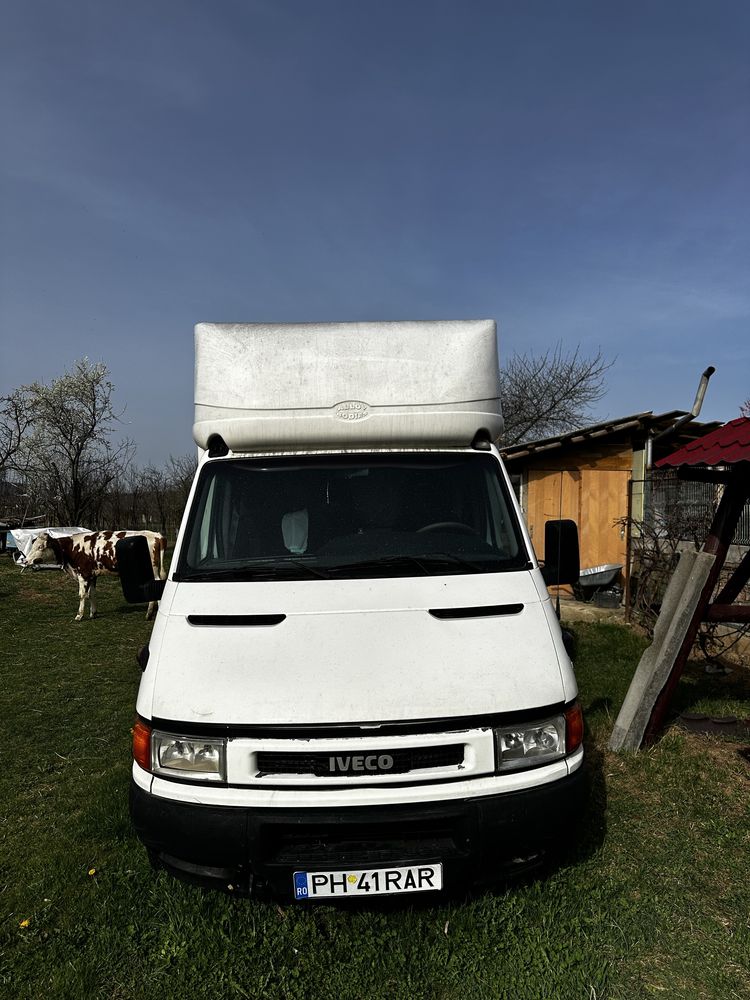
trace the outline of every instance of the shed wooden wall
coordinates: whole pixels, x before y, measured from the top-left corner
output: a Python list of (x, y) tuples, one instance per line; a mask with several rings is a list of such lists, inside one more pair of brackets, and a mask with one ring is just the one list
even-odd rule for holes
[(629, 445), (534, 457), (526, 460), (524, 471), (524, 506), (528, 526), (539, 558), (544, 558), (544, 523), (557, 517), (572, 518), (579, 526), (582, 568), (611, 563), (626, 564), (626, 546), (624, 526), (616, 522), (627, 516), (628, 483), (632, 474), (633, 452)]

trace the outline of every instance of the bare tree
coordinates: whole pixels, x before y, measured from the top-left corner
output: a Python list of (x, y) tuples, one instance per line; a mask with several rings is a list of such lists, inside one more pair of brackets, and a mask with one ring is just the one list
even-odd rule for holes
[(154, 505), (149, 478), (149, 469), (142, 469), (133, 464), (129, 464), (124, 468), (120, 469), (108, 488), (106, 499), (103, 505), (100, 519), (101, 523), (112, 529), (135, 529), (152, 528), (157, 518), (157, 513), (154, 509)]
[(175, 503), (179, 506), (180, 515), (186, 504), (198, 464), (197, 453), (193, 452), (175, 457), (170, 455), (169, 460), (168, 477), (171, 489), (175, 492)]
[(151, 465), (143, 469), (140, 475), (144, 493), (148, 503), (150, 517), (158, 517), (159, 529), (163, 535), (167, 535), (167, 523), (170, 512), (170, 488), (169, 475), (165, 469)]
[(73, 525), (88, 522), (93, 526), (98, 522), (105, 499), (112, 485), (130, 463), (135, 448), (127, 438), (114, 443), (111, 439), (122, 413), (115, 412), (113, 400), (114, 389), (107, 366), (101, 362), (95, 364), (84, 358), (75, 363), (72, 370), (46, 384), (34, 383), (18, 390), (28, 395), (33, 415), (33, 433), (24, 440), (22, 451), (26, 477), (30, 491), (52, 520)]
[(746, 417), (750, 417), (750, 396), (740, 407), (740, 412), (741, 416)]
[(563, 433), (584, 425), (589, 418), (590, 407), (605, 395), (604, 378), (612, 363), (605, 361), (600, 351), (589, 357), (582, 356), (578, 347), (572, 353), (564, 354), (559, 342), (555, 348), (540, 354), (518, 354), (511, 356), (500, 372), (501, 396), (505, 423), (504, 444), (511, 445)]
[(152, 465), (140, 468), (132, 464), (120, 472), (110, 486), (103, 514), (104, 520), (109, 526), (123, 528), (148, 528), (159, 531), (171, 538), (177, 533), (197, 465), (197, 458), (190, 454), (175, 458), (171, 456), (166, 468)]
[(149, 526), (149, 509), (148, 486), (145, 480), (144, 471), (131, 464), (125, 471), (124, 521), (122, 526), (129, 529), (138, 530)]
[(128, 524), (129, 498), (128, 488), (129, 470), (119, 469), (115, 477), (110, 484), (105, 502), (101, 512), (101, 524), (111, 528), (126, 528)]
[(23, 387), (13, 391), (9, 395), (0, 397), (0, 477), (4, 477), (8, 471), (19, 471), (15, 465), (15, 460), (32, 425), (32, 410), (29, 392)]

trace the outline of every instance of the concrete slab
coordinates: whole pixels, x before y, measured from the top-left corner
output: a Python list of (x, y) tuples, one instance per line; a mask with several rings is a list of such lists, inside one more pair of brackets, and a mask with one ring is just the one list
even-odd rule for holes
[(665, 594), (651, 645), (644, 651), (617, 719), (609, 743), (611, 750), (636, 750), (640, 748), (654, 706), (669, 677), (691, 622), (700, 597), (716, 558), (712, 553), (684, 551)]

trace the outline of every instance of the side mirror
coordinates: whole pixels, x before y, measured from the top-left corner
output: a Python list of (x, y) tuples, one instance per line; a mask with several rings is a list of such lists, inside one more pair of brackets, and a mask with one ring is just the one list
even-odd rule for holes
[(132, 536), (118, 540), (116, 544), (116, 557), (119, 576), (124, 597), (128, 603), (147, 603), (160, 600), (164, 591), (165, 582), (154, 578), (154, 573), (149, 553), (147, 540), (141, 536)]
[(547, 586), (578, 583), (580, 568), (579, 542), (577, 525), (572, 519), (550, 520), (545, 525), (545, 563), (542, 569), (542, 575)]

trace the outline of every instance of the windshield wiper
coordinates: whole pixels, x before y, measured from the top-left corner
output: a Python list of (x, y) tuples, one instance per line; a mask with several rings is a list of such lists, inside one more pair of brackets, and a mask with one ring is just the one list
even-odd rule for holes
[(358, 560), (337, 563), (327, 567), (330, 573), (343, 573), (350, 570), (363, 571), (395, 568), (416, 567), (422, 575), (431, 575), (423, 563), (420, 557), (404, 554), (395, 555), (379, 556)]
[(324, 569), (319, 569), (302, 559), (281, 557), (279, 558), (267, 557), (247, 561), (233, 566), (182, 573), (176, 576), (177, 581), (190, 582), (205, 582), (217, 580), (232, 581), (239, 581), (257, 579), (271, 580), (279, 578), (277, 574), (288, 577), (289, 571), (302, 570), (310, 576), (329, 579), (329, 573)]
[(490, 572), (495, 559), (488, 565), (483, 565), (452, 553), (439, 552), (416, 555), (406, 554), (392, 554), (321, 565), (314, 556), (302, 557), (267, 557), (250, 560), (230, 566), (184, 572), (174, 577), (179, 582), (241, 581), (289, 579), (290, 575), (300, 570), (309, 576), (325, 579), (343, 576), (351, 571), (358, 576), (369, 571), (406, 570), (416, 569), (419, 575), (426, 576), (436, 575), (437, 567), (455, 567), (459, 572), (463, 569), (476, 573)]
[(327, 567), (331, 573), (342, 574), (350, 570), (363, 571), (404, 567), (411, 566), (417, 567), (421, 575), (434, 576), (436, 568), (455, 567), (456, 570), (468, 570), (474, 573), (485, 573), (491, 571), (496, 561), (501, 561), (494, 558), (485, 565), (448, 552), (439, 552), (415, 555), (407, 554), (389, 555), (338, 563)]
[(467, 567), (478, 573), (482, 573), (487, 571), (486, 567), (477, 564), (477, 563), (453, 553), (442, 552), (420, 555), (419, 558), (429, 565), (447, 562), (463, 567)]

